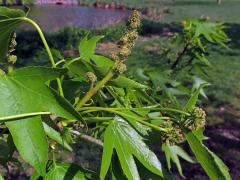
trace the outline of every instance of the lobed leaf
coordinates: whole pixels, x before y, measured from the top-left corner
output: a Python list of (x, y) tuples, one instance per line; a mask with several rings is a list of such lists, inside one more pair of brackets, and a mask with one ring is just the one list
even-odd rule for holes
[(41, 117), (37, 116), (35, 117), (29, 118), (19, 121), (11, 122), (7, 122), (6, 124), (11, 134), (14, 141), (14, 143), (23, 159), (30, 164), (37, 170), (39, 174), (44, 175), (46, 170), (46, 166), (48, 159), (48, 144), (47, 140), (41, 120)]
[(113, 153), (113, 149), (115, 149), (119, 159), (122, 168), (124, 173), (128, 179), (140, 179), (140, 178), (134, 158), (135, 157), (150, 171), (158, 175), (163, 177), (161, 164), (154, 153), (150, 150), (144, 142), (142, 136), (132, 127), (125, 121), (121, 117), (116, 117), (115, 120), (110, 123), (105, 132), (104, 139), (104, 146), (103, 153), (101, 170), (100, 175), (101, 179), (104, 179), (108, 169), (110, 165), (111, 159)]
[(79, 49), (80, 57), (86, 61), (88, 61), (89, 62), (92, 57), (95, 53), (95, 50), (97, 42), (105, 36), (96, 36), (92, 37), (89, 39), (88, 40), (87, 36), (80, 42), (79, 47)]
[(183, 176), (182, 169), (179, 158), (180, 157), (191, 163), (194, 163), (194, 160), (180, 147), (175, 145), (171, 146), (168, 144), (163, 144), (162, 147), (162, 149), (165, 154), (167, 162), (168, 168), (170, 171), (171, 167), (171, 160), (176, 164), (178, 171), (181, 176)]
[(192, 111), (195, 106), (196, 106), (199, 94), (200, 94), (202, 88), (207, 85), (206, 82), (205, 84), (201, 84), (195, 91), (191, 96), (184, 108), (185, 110), (190, 112), (191, 111)]
[(46, 179), (51, 180), (98, 180), (99, 178), (94, 172), (87, 170), (75, 164), (61, 163), (63, 164), (58, 164), (54, 165), (54, 167), (50, 170), (46, 176)]
[[(81, 120), (81, 117), (67, 101), (61, 98), (48, 87), (45, 83), (58, 77), (66, 71), (63, 69), (57, 69), (41, 67), (28, 67), (26, 68), (22, 68), (15, 71), (8, 75), (0, 76), (0, 91), (1, 95), (0, 100), (0, 116), (3, 117), (27, 113), (42, 112), (50, 112), (60, 117), (68, 119), (74, 119)], [(35, 117), (33, 118), (24, 119), (8, 122), (5, 123), (13, 137), (13, 140), (16, 146), (24, 160), (32, 165), (40, 174), (44, 173), (47, 157), (47, 151), (48, 147), (45, 133), (40, 117)]]
[(192, 132), (190, 132), (186, 134), (186, 137), (187, 141), (197, 160), (201, 165), (205, 171), (208, 175), (210, 179), (215, 180), (215, 179), (222, 180), (230, 180), (231, 178), (229, 173), (229, 169), (227, 167), (222, 161), (219, 157), (218, 157), (203, 144)]

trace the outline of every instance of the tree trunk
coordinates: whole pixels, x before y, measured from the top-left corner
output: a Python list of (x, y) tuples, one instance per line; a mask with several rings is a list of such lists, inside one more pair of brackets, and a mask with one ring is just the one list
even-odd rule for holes
[(220, 5), (221, 4), (221, 0), (217, 0), (217, 4)]

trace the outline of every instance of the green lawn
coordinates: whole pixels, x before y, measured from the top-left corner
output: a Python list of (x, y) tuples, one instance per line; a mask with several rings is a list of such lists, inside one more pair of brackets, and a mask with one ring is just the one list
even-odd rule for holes
[[(237, 47), (233, 46), (235, 41), (234, 42), (234, 38), (229, 45), (233, 47), (233, 49), (229, 50), (222, 48), (216, 48), (212, 47), (208, 59), (212, 63), (212, 67), (207, 69), (209, 76), (208, 78), (204, 77), (211, 85), (207, 90), (207, 95), (209, 96), (209, 100), (207, 103), (214, 106), (219, 106), (223, 104), (230, 104), (240, 110), (239, 96), (240, 98), (240, 52)], [(163, 67), (166, 63), (159, 53), (161, 47), (164, 42), (163, 38), (157, 38), (146, 40), (140, 40), (136, 45), (132, 53), (127, 62), (130, 70), (134, 72), (136, 67), (144, 68), (159, 67)]]
[[(203, 15), (210, 17), (210, 20), (219, 20), (226, 23), (227, 28), (226, 30), (231, 39), (229, 45), (232, 51), (224, 49), (216, 49), (212, 48), (211, 50), (209, 59), (213, 65), (213, 68), (208, 70), (209, 74), (208, 80), (212, 85), (209, 87), (207, 92), (211, 97), (209, 102), (216, 105), (223, 103), (231, 104), (239, 109), (240, 109), (240, 105), (239, 101), (240, 97), (240, 17), (240, 0), (221, 0), (223, 1), (221, 5), (217, 5), (215, 0), (175, 0), (175, 2), (168, 0), (115, 0), (116, 2), (120, 2), (135, 7), (140, 7), (169, 8), (169, 13), (165, 15), (163, 21), (154, 25), (150, 22), (140, 34), (144, 36), (148, 33), (152, 34), (151, 30), (159, 36), (162, 29), (167, 27), (171, 29), (173, 27), (173, 23), (177, 24), (177, 28), (179, 28), (179, 24), (184, 18), (191, 17), (199, 17)], [(131, 70), (138, 66), (145, 67), (152, 67), (163, 66), (160, 53), (159, 52), (159, 48), (161, 48), (161, 42), (165, 40), (161, 36), (156, 39), (148, 38), (144, 38), (137, 43), (127, 63), (129, 64)], [(68, 44), (69, 43), (74, 44), (71, 39), (76, 41), (77, 37), (82, 38), (81, 36), (87, 33), (81, 31), (77, 31), (62, 32), (63, 36), (58, 36), (48, 39), (51, 45), (58, 44), (59, 46)], [(90, 34), (106, 34), (106, 41), (114, 41), (119, 38), (124, 27), (125, 26), (120, 25), (105, 29)], [(91, 4), (97, 0), (86, 0), (84, 1)], [(98, 1), (112, 2), (112, 0), (100, 0)], [(32, 39), (31, 42), (35, 42)]]
[[(109, 2), (107, 3), (113, 2), (122, 3), (127, 5), (131, 7), (142, 8), (153, 8), (158, 9), (169, 8), (170, 13), (165, 16), (164, 22), (178, 22), (185, 18), (190, 17), (208, 16), (213, 20), (218, 20), (231, 23), (240, 23), (239, 13), (240, 5), (240, 0), (222, 0), (222, 5), (217, 5), (216, 0), (98, 0), (98, 2)], [(88, 4), (93, 4), (97, 0), (85, 0), (79, 2), (84, 2)]]

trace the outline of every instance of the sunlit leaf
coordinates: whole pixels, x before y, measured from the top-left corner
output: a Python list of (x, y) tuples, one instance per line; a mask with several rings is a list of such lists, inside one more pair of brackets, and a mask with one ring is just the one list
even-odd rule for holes
[(122, 168), (124, 173), (128, 179), (140, 179), (140, 178), (134, 158), (134, 157), (138, 159), (148, 170), (160, 176), (163, 176), (162, 172), (162, 168), (160, 163), (156, 156), (147, 146), (144, 142), (140, 134), (134, 129), (125, 121), (119, 117), (116, 117), (109, 125), (106, 130), (104, 137), (104, 147), (102, 161), (101, 171), (100, 175), (103, 180), (110, 165), (111, 157), (112, 157), (113, 149), (115, 149), (119, 159)]
[(166, 158), (169, 170), (171, 169), (171, 160), (176, 164), (178, 171), (181, 176), (183, 176), (181, 164), (179, 158), (180, 157), (191, 163), (194, 163), (193, 159), (180, 147), (176, 145), (171, 146), (168, 144), (163, 144), (162, 147), (162, 149), (165, 153)]
[(89, 62), (91, 58), (95, 53), (95, 50), (97, 42), (105, 36), (94, 36), (89, 39), (86, 37), (81, 41), (79, 47), (80, 57), (85, 60)]
[(200, 93), (202, 88), (208, 84), (201, 84), (195, 91), (191, 96), (187, 103), (188, 104), (186, 104), (184, 109), (187, 111), (189, 111), (189, 112), (193, 110), (193, 109), (196, 105), (198, 100), (198, 97)]
[(224, 164), (220, 158), (218, 157), (211, 151), (191, 132), (190, 132), (186, 134), (186, 137), (187, 141), (197, 160), (201, 165), (210, 178), (211, 179), (215, 180), (216, 179), (223, 179), (230, 180), (231, 178), (230, 176), (228, 167)]
[(58, 143), (62, 145), (62, 146), (70, 151), (72, 151), (72, 148), (68, 143), (62, 136), (60, 133), (46, 123), (44, 121), (43, 124), (44, 130), (47, 136)]
[[(81, 120), (81, 117), (67, 101), (60, 97), (46, 85), (45, 86), (46, 81), (52, 80), (58, 77), (66, 71), (66, 70), (41, 67), (29, 67), (23, 68), (14, 71), (10, 75), (0, 76), (0, 91), (1, 95), (0, 100), (0, 116), (3, 117), (27, 113), (40, 112), (50, 112), (60, 117), (68, 119), (74, 119)], [(44, 173), (47, 157), (47, 142), (45, 133), (41, 121), (38, 116), (34, 118), (24, 119), (10, 122), (6, 122), (6, 125), (9, 129), (13, 137), (13, 140), (23, 159), (35, 167), (40, 174)]]
[(28, 118), (17, 122), (10, 122), (6, 123), (11, 133), (14, 143), (23, 159), (34, 167), (40, 174), (44, 175), (45, 173), (46, 166), (48, 159), (48, 144), (47, 140), (41, 120), (41, 117), (37, 116), (36, 117)]
[(85, 169), (75, 164), (61, 163), (63, 164), (58, 164), (54, 165), (52, 169), (47, 173), (46, 179), (51, 180), (97, 180), (99, 179), (97, 175), (93, 172)]

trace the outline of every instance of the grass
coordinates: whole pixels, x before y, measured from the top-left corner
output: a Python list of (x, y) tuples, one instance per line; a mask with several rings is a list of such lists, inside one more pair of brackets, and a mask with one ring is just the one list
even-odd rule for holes
[[(213, 85), (209, 87), (208, 95), (209, 93), (211, 103), (218, 106), (223, 103), (232, 104), (240, 109), (239, 96), (240, 98), (240, 81), (239, 77), (240, 61), (240, 53), (238, 52), (240, 48), (240, 17), (239, 19), (240, 11), (240, 0), (223, 0), (222, 5), (217, 5), (215, 0), (175, 0), (175, 2), (167, 0), (115, 0), (115, 2), (121, 2), (133, 7), (150, 8), (152, 7), (157, 8), (169, 8), (169, 12), (160, 23), (156, 23), (144, 20), (142, 29), (140, 33), (143, 36), (155, 34), (160, 35), (165, 27), (173, 31), (179, 30), (179, 23), (185, 18), (190, 17), (209, 16), (211, 20), (219, 20), (226, 23), (229, 28), (227, 29), (227, 33), (232, 40), (229, 46), (234, 50), (230, 51), (223, 49), (216, 49), (212, 48), (209, 59), (212, 63), (214, 65), (212, 69), (209, 69), (209, 76), (208, 81)], [(128, 61), (131, 70), (138, 66), (147, 68), (148, 67), (156, 67), (162, 65), (161, 56), (159, 52), (163, 38), (144, 38), (137, 43)], [(64, 46), (75, 45), (69, 48), (77, 47), (78, 41), (89, 31), (70, 28), (62, 31), (57, 34), (50, 36), (47, 38), (51, 45), (58, 45), (52, 47), (57, 48)], [(106, 34), (106, 40), (115, 41), (121, 36), (121, 33), (124, 28), (124, 23), (113, 27), (92, 31), (90, 33), (91, 35), (98, 34)], [(25, 45), (20, 45), (23, 47), (32, 43), (32, 42), (36, 43), (37, 42), (30, 38)], [(95, 0), (84, 1), (91, 4), (97, 1)], [(112, 0), (101, 0), (99, 1), (112, 2)], [(30, 54), (29, 52), (25, 52), (19, 54)], [(19, 40), (20, 43), (23, 40)]]
[[(210, 51), (209, 61), (212, 63), (212, 67), (207, 69), (209, 77), (202, 77), (205, 79), (212, 85), (207, 88), (207, 95), (210, 97), (206, 104), (212, 105), (216, 107), (220, 106), (224, 104), (230, 104), (236, 108), (240, 109), (239, 96), (240, 98), (240, 81), (239, 77), (240, 61), (240, 56), (239, 49), (233, 44), (237, 43), (233, 39), (229, 46), (233, 48), (231, 51), (223, 48), (216, 48), (212, 47)], [(153, 67), (163, 67), (166, 63), (159, 53), (162, 45), (165, 41), (163, 38), (159, 37), (157, 38), (143, 39), (138, 42), (132, 52), (132, 53), (127, 62), (130, 70), (135, 71), (136, 67), (139, 67), (145, 69)]]
[[(177, 22), (181, 21), (186, 18), (192, 17), (209, 16), (212, 20), (216, 20), (225, 22), (238, 23), (240, 22), (239, 14), (240, 4), (240, 0), (223, 0), (221, 5), (217, 5), (216, 0), (98, 0), (98, 2), (105, 2), (109, 3), (114, 2), (125, 4), (130, 7), (141, 8), (146, 8), (150, 10), (153, 9), (164, 9), (168, 8), (170, 13), (166, 15), (163, 21), (166, 22)], [(96, 2), (96, 0), (85, 0), (83, 1), (79, 1), (90, 5)]]
[(240, 23), (239, 14), (240, 5), (240, 1), (234, 0), (225, 0), (221, 5), (217, 5), (215, 0), (207, 0), (205, 1), (179, 1), (174, 5), (169, 6), (170, 10), (170, 14), (166, 16), (164, 21), (167, 22), (178, 22), (185, 18), (192, 17), (209, 16), (211, 20), (215, 21), (219, 21), (231, 23)]

